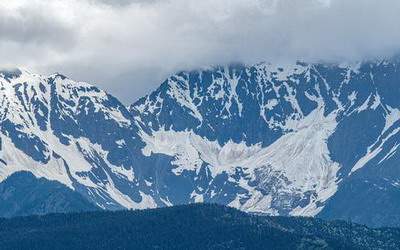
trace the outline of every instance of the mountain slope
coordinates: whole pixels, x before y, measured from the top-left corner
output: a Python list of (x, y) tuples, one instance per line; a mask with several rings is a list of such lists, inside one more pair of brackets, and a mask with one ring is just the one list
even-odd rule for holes
[(54, 181), (49, 181), (43, 178), (37, 180), (30, 172), (19, 172), (12, 175), (0, 184), (0, 217), (10, 217), (37, 214), (54, 213), (88, 211), (100, 210), (95, 205), (91, 204), (79, 194), (74, 192), (58, 182)]
[[(315, 216), (320, 213), (328, 218), (352, 219), (358, 222), (376, 226), (385, 225), (399, 225), (398, 220), (391, 220), (384, 214), (399, 214), (397, 203), (399, 174), (397, 166), (400, 117), (398, 96), (400, 92), (399, 84), (400, 74), (398, 61), (394, 60), (353, 65), (327, 65), (298, 63), (294, 65), (277, 66), (269, 64), (223, 67), (206, 70), (180, 73), (167, 79), (158, 90), (134, 104), (130, 109), (142, 131), (142, 137), (146, 144), (143, 150), (144, 155), (157, 158), (160, 154), (171, 156), (172, 171), (183, 178), (187, 176), (196, 181), (189, 193), (193, 201), (216, 202), (233, 206), (247, 211), (270, 214)], [(379, 219), (370, 221), (368, 213), (357, 213), (361, 208), (357, 202), (358, 197), (364, 197), (364, 204), (377, 204), (372, 210)], [(390, 204), (391, 211), (383, 209), (375, 202), (379, 198)], [(360, 186), (349, 192), (349, 187), (361, 182), (368, 186), (367, 190)], [(350, 214), (340, 207), (349, 200), (355, 203), (349, 204)], [(385, 185), (392, 188), (383, 199), (380, 193), (385, 191)]]
[[(400, 226), (400, 219), (392, 219), (386, 214), (400, 214), (398, 203), (400, 175), (397, 165), (399, 161), (400, 103), (399, 97), (400, 62), (396, 59), (389, 61), (363, 63), (356, 65), (333, 65), (298, 63), (286, 65), (258, 64), (250, 66), (234, 65), (179, 73), (170, 77), (149, 95), (142, 98), (128, 108), (122, 105), (116, 98), (86, 83), (76, 82), (58, 74), (47, 77), (36, 75), (24, 70), (4, 71), (0, 73), (0, 98), (1, 146), (0, 181), (18, 171), (29, 171), (37, 177), (58, 181), (103, 209), (148, 208), (202, 202), (224, 204), (249, 212), (277, 215), (319, 216), (325, 218), (340, 218), (374, 226)], [(363, 209), (364, 204), (373, 204), (368, 211)]]
[(141, 145), (136, 139), (136, 134), (128, 111), (117, 99), (98, 89), (88, 84), (75, 82), (58, 74), (47, 77), (40, 76), (26, 71), (17, 70), (13, 72), (5, 72), (0, 80), (0, 102), (2, 106), (0, 113), (1, 123), (2, 158), (4, 162), (0, 170), (0, 181), (15, 172), (22, 171), (32, 172), (35, 176), (57, 181), (78, 192), (92, 202), (105, 209), (135, 208), (152, 206), (151, 201), (147, 202), (143, 199), (136, 185), (139, 181), (133, 173), (134, 150)]
[(213, 205), (193, 205), (140, 211), (102, 212), (71, 214), (58, 214), (36, 217), (15, 218), (8, 220), (0, 219), (0, 239), (2, 243), (2, 249), (28, 248), (33, 249), (163, 249), (395, 249), (400, 247), (399, 237), (400, 233), (399, 229), (370, 229), (364, 226), (342, 222), (325, 222), (320, 220), (308, 218), (297, 218), (254, 216), (249, 215), (234, 209)]

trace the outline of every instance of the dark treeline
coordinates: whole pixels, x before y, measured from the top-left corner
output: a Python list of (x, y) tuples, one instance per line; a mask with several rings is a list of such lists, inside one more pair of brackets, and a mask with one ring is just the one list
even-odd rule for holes
[(203, 204), (204, 205), (192, 205), (136, 211), (100, 212), (91, 212), (68, 214), (55, 214), (40, 216), (19, 217), (10, 219), (0, 219), (0, 249), (379, 249), (400, 249), (400, 230), (388, 228), (380, 229), (371, 229), (364, 226), (339, 221), (329, 222), (317, 219), (306, 218), (257, 216), (246, 214), (234, 209), (220, 206)]

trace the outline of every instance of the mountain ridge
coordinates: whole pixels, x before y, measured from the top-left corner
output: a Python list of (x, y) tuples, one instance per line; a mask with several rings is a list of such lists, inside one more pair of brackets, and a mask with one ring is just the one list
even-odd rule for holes
[[(348, 219), (374, 226), (399, 225), (400, 219), (390, 220), (377, 206), (372, 211), (377, 214), (376, 219), (368, 220), (368, 215), (357, 216), (359, 204), (350, 202), (347, 213), (338, 206), (345, 200), (356, 200), (357, 195), (374, 205), (373, 200), (383, 196), (382, 202), (389, 204), (391, 215), (398, 212), (396, 198), (399, 193), (396, 184), (400, 175), (395, 167), (398, 160), (397, 145), (400, 121), (400, 104), (396, 97), (399, 93), (398, 82), (400, 78), (399, 63), (395, 60), (363, 63), (356, 65), (332, 65), (299, 63), (284, 66), (262, 63), (250, 66), (236, 65), (175, 74), (162, 83), (158, 89), (127, 107), (111, 95), (91, 85), (75, 82), (59, 74), (43, 77), (22, 71), (20, 76), (2, 73), (0, 82), (3, 93), (1, 98), (2, 158), (7, 164), (0, 168), (0, 180), (17, 171), (30, 171), (36, 176), (59, 181), (103, 209), (140, 208), (158, 207), (200, 202), (210, 202), (233, 206), (244, 211), (274, 215), (297, 215), (344, 219)], [(374, 197), (365, 196), (365, 190), (375, 193)], [(24, 161), (16, 162), (11, 155), (16, 155)]]

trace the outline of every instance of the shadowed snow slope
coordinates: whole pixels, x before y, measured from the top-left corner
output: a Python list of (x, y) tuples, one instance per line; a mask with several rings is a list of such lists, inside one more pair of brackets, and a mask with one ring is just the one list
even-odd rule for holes
[[(251, 66), (236, 65), (179, 73), (170, 77), (156, 90), (128, 107), (123, 106), (117, 99), (91, 85), (73, 81), (59, 74), (46, 77), (33, 74), (25, 70), (0, 71), (0, 101), (1, 143), (0, 182), (18, 171), (27, 171), (38, 177), (54, 180), (79, 193), (89, 201), (102, 209), (144, 208), (201, 202), (210, 202), (228, 205), (250, 212), (278, 215), (298, 215), (348, 219), (375, 226), (386, 225), (400, 225), (400, 198), (400, 176), (398, 147), (400, 131), (400, 86), (400, 63), (395, 59), (391, 61), (363, 63), (358, 65), (331, 65), (296, 63), (289, 65), (275, 65), (264, 63)], [(365, 213), (356, 213), (362, 209), (360, 199), (365, 203), (374, 204), (374, 221)], [(384, 215), (388, 212), (396, 215), (392, 219)]]

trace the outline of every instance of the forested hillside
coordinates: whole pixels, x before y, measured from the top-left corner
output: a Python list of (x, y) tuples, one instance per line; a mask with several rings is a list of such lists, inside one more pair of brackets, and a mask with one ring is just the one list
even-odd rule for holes
[(136, 211), (100, 212), (91, 212), (71, 214), (55, 214), (40, 216), (20, 217), (0, 220), (0, 235), (1, 249), (379, 249), (398, 249), (400, 245), (400, 229), (372, 229), (362, 226), (345, 222), (326, 222), (318, 219), (308, 218), (256, 216), (244, 213), (232, 208), (202, 204)]

